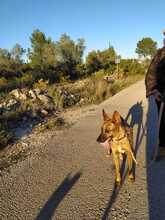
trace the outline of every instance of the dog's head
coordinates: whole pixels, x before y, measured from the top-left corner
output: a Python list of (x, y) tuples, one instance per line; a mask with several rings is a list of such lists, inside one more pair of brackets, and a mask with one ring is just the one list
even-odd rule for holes
[(97, 139), (97, 142), (107, 145), (104, 143), (108, 143), (108, 141), (112, 140), (112, 138), (117, 134), (115, 133), (119, 130), (119, 126), (121, 125), (121, 117), (119, 113), (120, 112), (114, 111), (114, 112), (112, 116), (113, 117), (109, 117), (107, 114), (104, 110), (103, 108), (102, 112), (103, 116), (103, 123), (101, 127), (101, 132)]

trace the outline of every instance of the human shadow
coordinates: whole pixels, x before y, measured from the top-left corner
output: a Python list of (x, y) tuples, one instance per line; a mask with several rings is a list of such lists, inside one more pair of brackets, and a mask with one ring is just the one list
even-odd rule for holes
[[(146, 132), (146, 123), (144, 127), (143, 122), (143, 112), (142, 101), (140, 101), (133, 105), (129, 110), (127, 115), (125, 119), (128, 122), (130, 119), (130, 123), (129, 124), (131, 128), (135, 128), (133, 127), (137, 126), (137, 130), (135, 140), (133, 145), (133, 151), (135, 158), (136, 158), (138, 151), (144, 136)], [(135, 177), (136, 175), (136, 167), (134, 163), (133, 165), (133, 173)]]
[(79, 179), (82, 174), (83, 173), (79, 171), (73, 176), (72, 177), (69, 173), (60, 185), (53, 193), (45, 204), (43, 208), (42, 208), (40, 212), (35, 219), (36, 220), (50, 220), (54, 214), (57, 208), (67, 194), (71, 189), (73, 186)]
[(156, 134), (156, 128), (157, 124), (156, 121), (158, 120), (157, 113), (157, 109), (153, 97), (150, 97), (148, 101), (147, 125), (146, 152), (146, 168), (147, 180), (148, 198), (149, 218), (149, 220), (164, 220), (165, 218), (165, 210), (164, 206), (165, 202), (165, 169), (164, 171), (165, 164), (165, 160), (163, 160), (155, 162), (151, 161), (152, 156), (153, 152), (153, 148), (156, 143), (156, 139), (158, 134)]
[(125, 120), (126, 121), (128, 122), (130, 117), (130, 121), (129, 124), (131, 128), (134, 128), (135, 125), (137, 125), (137, 132), (134, 145), (134, 152), (135, 156), (136, 156), (142, 140), (145, 133), (145, 126), (143, 124), (143, 112), (142, 101), (135, 103), (131, 108), (130, 108), (126, 117)]
[[(143, 137), (145, 133), (145, 128), (143, 125), (143, 114), (142, 101), (140, 102), (138, 102), (135, 104), (130, 108), (126, 117), (125, 120), (129, 125), (132, 129), (135, 125), (139, 126), (137, 128), (136, 140), (135, 138), (134, 152), (135, 158), (138, 151), (140, 145), (142, 141)], [(116, 187), (116, 185), (114, 185), (111, 196), (108, 203), (104, 213), (102, 217), (102, 220), (106, 220), (111, 210), (113, 203), (115, 202), (118, 195), (128, 174), (128, 170), (125, 171), (126, 161), (126, 157), (124, 157), (121, 167), (121, 171), (122, 181), (120, 186)], [(135, 176), (135, 166), (133, 166), (133, 171)]]

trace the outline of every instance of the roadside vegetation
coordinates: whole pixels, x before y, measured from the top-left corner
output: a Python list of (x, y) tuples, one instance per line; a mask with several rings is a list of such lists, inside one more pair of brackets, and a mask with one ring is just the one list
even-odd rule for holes
[[(85, 48), (85, 39), (72, 40), (67, 34), (63, 34), (58, 41), (54, 41), (50, 37), (46, 37), (44, 33), (39, 30), (34, 30), (30, 37), (31, 47), (25, 50), (17, 43), (10, 51), (5, 49), (0, 48), (0, 149), (2, 149), (9, 143), (15, 139), (13, 131), (16, 127), (25, 126), (30, 123), (32, 127), (50, 117), (55, 116), (64, 109), (74, 106), (80, 106), (95, 103), (99, 103), (131, 84), (143, 78), (150, 61), (157, 49), (157, 44), (150, 38), (144, 38), (137, 43), (136, 51), (141, 59), (125, 59), (118, 55), (113, 46), (109, 45), (108, 49), (89, 52), (85, 60), (83, 59), (83, 55)], [(60, 119), (46, 126), (50, 128), (56, 124), (64, 122)]]

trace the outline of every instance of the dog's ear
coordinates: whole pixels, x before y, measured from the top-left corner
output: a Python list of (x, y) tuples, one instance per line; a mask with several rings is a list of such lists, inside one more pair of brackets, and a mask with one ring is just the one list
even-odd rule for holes
[(114, 111), (112, 118), (112, 120), (115, 124), (115, 125), (119, 126), (121, 123), (121, 117), (118, 111)]
[(104, 121), (109, 120), (110, 119), (108, 115), (107, 114), (103, 108), (102, 112)]

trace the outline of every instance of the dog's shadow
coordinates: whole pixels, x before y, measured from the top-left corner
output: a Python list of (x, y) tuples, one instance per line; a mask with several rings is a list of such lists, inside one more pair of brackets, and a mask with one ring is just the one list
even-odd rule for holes
[[(137, 130), (136, 137), (134, 143), (134, 153), (135, 157), (136, 157), (139, 147), (145, 134), (145, 126), (143, 126), (143, 112), (142, 101), (140, 102), (138, 102), (132, 106), (129, 110), (125, 119), (125, 120), (130, 126), (130, 127), (134, 128), (135, 124), (137, 126)], [(102, 220), (106, 220), (111, 210), (112, 206), (116, 199), (120, 191), (127, 176), (128, 172), (128, 170), (125, 171), (126, 163), (126, 158), (124, 155), (123, 161), (121, 165), (121, 172), (122, 180), (120, 186), (118, 186), (114, 185), (114, 187), (112, 191), (112, 193), (107, 206), (102, 217)], [(135, 176), (135, 167), (133, 167), (133, 170)]]
[(107, 206), (102, 217), (102, 220), (106, 220), (111, 210), (112, 206), (116, 199), (125, 180), (127, 175), (128, 171), (127, 171), (124, 173), (126, 161), (126, 155), (125, 157), (124, 155), (123, 160), (120, 171), (122, 177), (121, 182), (119, 186), (115, 184), (113, 188), (112, 193)]

